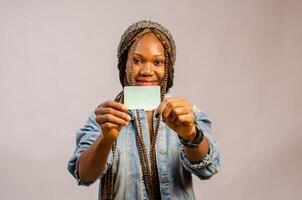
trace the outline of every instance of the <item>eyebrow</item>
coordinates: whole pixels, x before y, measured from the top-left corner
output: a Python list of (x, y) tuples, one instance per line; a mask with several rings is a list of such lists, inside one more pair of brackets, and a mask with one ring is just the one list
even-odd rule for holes
[[(165, 56), (160, 54), (159, 55), (155, 55), (152, 57), (165, 57)], [(136, 55), (140, 57), (144, 57), (144, 56), (138, 53), (133, 53)]]

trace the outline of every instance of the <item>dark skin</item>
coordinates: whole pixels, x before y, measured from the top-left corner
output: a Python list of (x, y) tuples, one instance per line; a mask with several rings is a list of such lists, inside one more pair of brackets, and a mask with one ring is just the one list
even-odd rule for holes
[[(96, 141), (86, 150), (82, 154), (79, 161), (79, 175), (82, 181), (86, 183), (94, 181), (104, 171), (107, 159), (114, 141), (118, 136), (121, 128), (128, 125), (131, 119), (127, 113), (128, 109), (124, 104), (110, 100), (109, 101), (104, 102), (95, 110), (96, 118), (96, 122), (100, 125), (102, 133)], [(158, 38), (152, 33), (146, 33), (138, 42), (134, 52), (133, 63), (133, 70), (132, 70), (136, 86), (148, 86), (161, 85), (165, 71), (165, 64), (164, 47)], [(161, 114), (164, 122), (180, 136), (184, 139), (192, 141), (196, 135), (193, 112), (189, 101), (177, 97), (175, 98), (168, 98), (161, 102), (156, 111)], [(184, 146), (185, 155), (191, 162), (198, 162), (209, 152), (209, 146), (207, 138), (204, 139), (197, 148), (192, 149)], [(153, 131), (152, 125), (153, 121), (152, 111), (146, 111), (149, 125), (150, 137), (152, 137)], [(131, 79), (131, 73), (130, 56), (128, 55), (126, 67), (126, 76), (129, 83)]]

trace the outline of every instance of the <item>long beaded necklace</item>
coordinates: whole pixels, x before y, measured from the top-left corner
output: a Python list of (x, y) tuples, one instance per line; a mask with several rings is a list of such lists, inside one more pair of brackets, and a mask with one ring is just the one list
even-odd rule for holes
[[(150, 200), (154, 200), (160, 198), (160, 193), (156, 192), (158, 191), (159, 184), (156, 160), (156, 139), (157, 137), (161, 119), (161, 117), (157, 118), (155, 129), (151, 139), (150, 154), (150, 162), (147, 155), (147, 150), (145, 146), (142, 131), (142, 127), (138, 110), (136, 112), (136, 116), (134, 120), (136, 136), (136, 142), (140, 161), (142, 170), (143, 178), (148, 195)], [(132, 45), (129, 50), (131, 66), (133, 66), (133, 56), (138, 42), (141, 37), (146, 33), (150, 32), (154, 32), (159, 39), (165, 47), (165, 72), (161, 88), (161, 101), (163, 101), (167, 89), (167, 85), (168, 77), (173, 79), (172, 66), (171, 62), (170, 62), (167, 50), (170, 50), (170, 47), (168, 46), (169, 42), (167, 42), (164, 36), (160, 32), (155, 30), (151, 30), (147, 28), (135, 37)], [(116, 141), (114, 141), (112, 148), (113, 162), (112, 166), (109, 168), (106, 174), (103, 178), (102, 185), (103, 183), (102, 199), (107, 199), (112, 200), (114, 193), (114, 185), (116, 177), (115, 174), (114, 163), (116, 155)], [(114, 99), (119, 102), (123, 102), (123, 92), (122, 92)], [(135, 82), (133, 74), (133, 67), (131, 67), (131, 85), (135, 85)]]

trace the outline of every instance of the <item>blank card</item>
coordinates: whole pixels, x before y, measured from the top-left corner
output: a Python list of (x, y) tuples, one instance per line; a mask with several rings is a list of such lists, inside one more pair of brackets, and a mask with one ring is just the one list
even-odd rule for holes
[(160, 102), (160, 86), (127, 86), (125, 87), (124, 88), (124, 103), (128, 108), (129, 109), (138, 109), (151, 110), (155, 109), (159, 106)]

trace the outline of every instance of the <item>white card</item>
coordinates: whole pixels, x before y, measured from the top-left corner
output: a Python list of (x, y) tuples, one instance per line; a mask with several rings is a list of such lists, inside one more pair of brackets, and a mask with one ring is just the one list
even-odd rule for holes
[(138, 109), (151, 110), (155, 109), (159, 106), (160, 102), (160, 86), (127, 86), (125, 87), (124, 88), (124, 103), (128, 108), (129, 109)]

